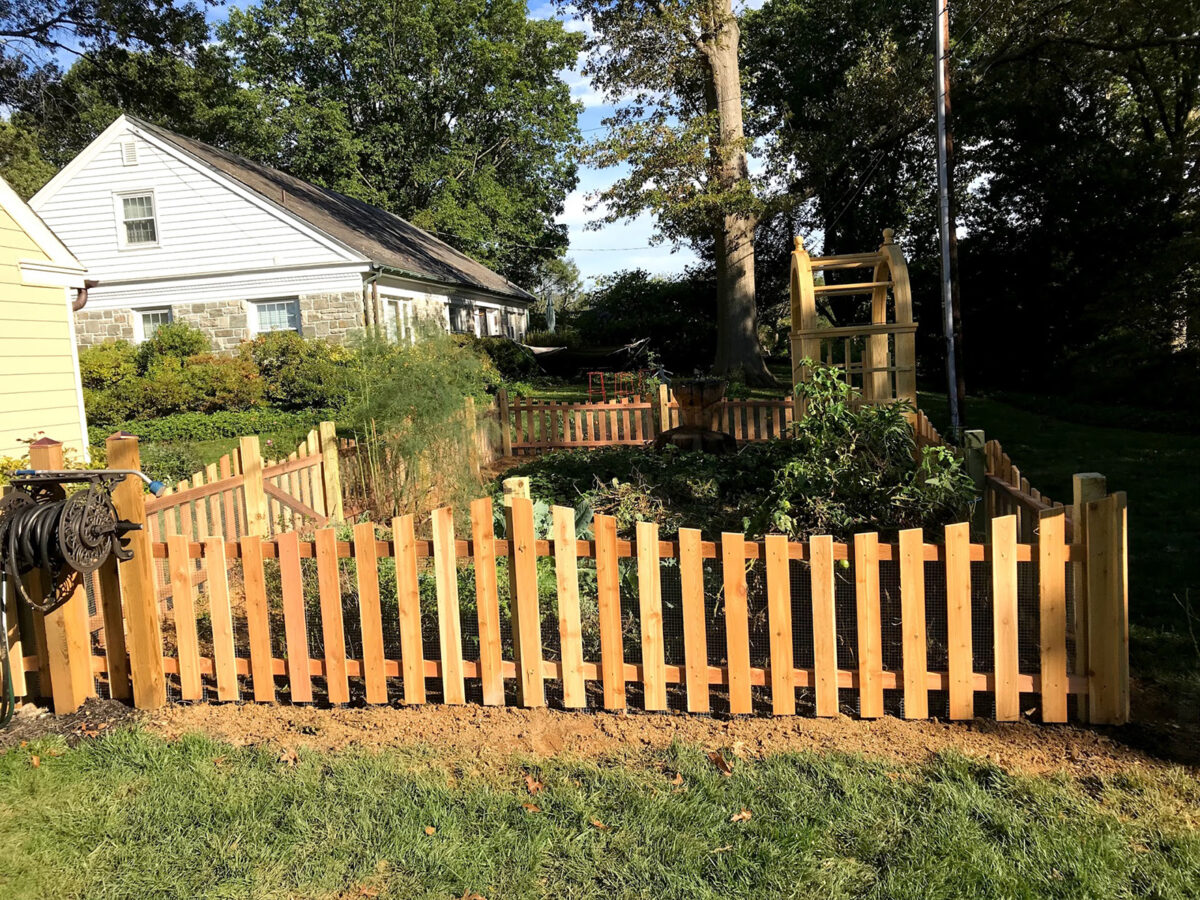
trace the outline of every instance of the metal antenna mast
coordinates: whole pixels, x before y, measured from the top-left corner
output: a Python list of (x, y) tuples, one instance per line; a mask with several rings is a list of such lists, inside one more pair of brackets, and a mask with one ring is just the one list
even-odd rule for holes
[(941, 244), (941, 285), (947, 378), (951, 429), (956, 435), (962, 425), (962, 415), (956, 345), (955, 304), (952, 263), (952, 243), (955, 239), (952, 229), (949, 164), (951, 148), (948, 133), (948, 121), (950, 109), (949, 75), (947, 62), (949, 38), (949, 0), (934, 0), (935, 20), (935, 87), (937, 130), (939, 225)]

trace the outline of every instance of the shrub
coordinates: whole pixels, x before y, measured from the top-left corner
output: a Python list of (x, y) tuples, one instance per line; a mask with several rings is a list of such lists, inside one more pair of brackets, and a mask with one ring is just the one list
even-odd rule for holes
[(194, 449), (186, 444), (156, 444), (150, 443), (140, 447), (141, 469), (150, 477), (172, 485), (184, 479), (190, 479), (192, 474), (204, 468), (204, 460)]
[(114, 426), (91, 425), (88, 430), (91, 445), (102, 444), (105, 438), (115, 430), (127, 431), (147, 442), (193, 442), (253, 435), (289, 433), (304, 434), (322, 419), (332, 417), (329, 411), (317, 410), (300, 413), (287, 412), (266, 408), (257, 408), (241, 411), (187, 412), (143, 420), (125, 420)]
[(280, 409), (295, 410), (336, 407), (346, 401), (346, 381), (343, 368), (349, 352), (324, 340), (306, 339), (294, 332), (271, 332), (242, 345), (239, 353), (253, 362), (262, 378), (265, 401)]
[(141, 343), (136, 350), (136, 357), (138, 369), (141, 374), (146, 374), (159, 359), (170, 358), (182, 361), (197, 355), (209, 353), (211, 349), (211, 344), (207, 336), (198, 328), (186, 322), (171, 322), (159, 326), (150, 338)]
[(204, 354), (191, 357), (184, 361), (181, 371), (181, 378), (187, 398), (185, 406), (179, 411), (192, 410), (203, 412), (245, 410), (262, 404), (265, 384), (252, 360), (241, 356), (219, 356)]
[(533, 353), (525, 347), (507, 338), (492, 337), (470, 339), (470, 343), (477, 351), (486, 355), (503, 379), (512, 381), (525, 379), (540, 374), (542, 370)]
[(546, 347), (565, 347), (569, 349), (577, 349), (587, 345), (578, 329), (571, 327), (558, 327), (553, 333), (545, 330), (531, 331), (527, 332), (524, 342), (527, 346)]
[(137, 375), (137, 348), (128, 341), (118, 340), (92, 346), (79, 350), (79, 360), (81, 383), (84, 388), (101, 391), (116, 387)]

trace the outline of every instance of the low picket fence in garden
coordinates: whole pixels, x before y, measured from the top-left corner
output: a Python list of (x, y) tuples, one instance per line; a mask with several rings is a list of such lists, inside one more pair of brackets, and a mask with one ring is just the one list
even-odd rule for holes
[[(1082, 719), (1122, 723), (1128, 716), (1125, 496), (1117, 494), (1084, 504), (1084, 541), (1067, 541), (1063, 509), (1041, 513), (1036, 544), (1021, 543), (1014, 515), (993, 519), (987, 543), (972, 543), (965, 522), (935, 534), (903, 530), (893, 543), (872, 532), (845, 544), (824, 536), (797, 543), (775, 534), (755, 542), (735, 533), (707, 541), (699, 529), (682, 529), (676, 540), (661, 541), (656, 524), (638, 523), (632, 541), (619, 537), (615, 519), (596, 515), (588, 539), (577, 537), (575, 510), (559, 507), (539, 534), (531, 501), (516, 496), (504, 511), (504, 538), (497, 538), (491, 499), (471, 504), (470, 539), (459, 537), (449, 508), (434, 511), (428, 536), (418, 537), (413, 516), (397, 517), (386, 529), (364, 522), (343, 533), (323, 527), (308, 540), (296, 532), (196, 540), (178, 533), (159, 543), (135, 532), (135, 559), (120, 564), (118, 579), (100, 579), (96, 608), (121, 645), (70, 647), (63, 656), (25, 652), (39, 641), (20, 622), (14, 635), (21, 685), (47, 695), (86, 676), (85, 694), (103, 689), (150, 709), (168, 699), (321, 702), (481, 703), (710, 712), (880, 716), (1018, 719), (1032, 704), (1045, 722), (1066, 721), (1072, 695)], [(125, 512), (145, 499), (128, 491), (118, 498)]]

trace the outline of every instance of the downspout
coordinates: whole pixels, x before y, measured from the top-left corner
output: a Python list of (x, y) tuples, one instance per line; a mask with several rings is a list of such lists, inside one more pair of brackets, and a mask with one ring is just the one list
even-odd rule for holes
[(85, 280), (84, 287), (77, 289), (76, 297), (71, 306), (72, 312), (78, 312), (84, 308), (88, 300), (88, 296), (89, 288), (97, 285), (99, 281), (93, 280)]

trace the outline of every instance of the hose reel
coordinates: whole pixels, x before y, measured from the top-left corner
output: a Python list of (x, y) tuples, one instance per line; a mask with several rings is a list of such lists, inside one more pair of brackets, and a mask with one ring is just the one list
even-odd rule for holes
[[(11, 577), (18, 596), (33, 609), (48, 614), (69, 599), (85, 577), (97, 571), (110, 557), (126, 561), (134, 555), (123, 543), (126, 534), (143, 526), (119, 517), (112, 499), (112, 490), (130, 475), (146, 481), (155, 495), (162, 493), (163, 485), (134, 470), (41, 471), (19, 469), (10, 480), (11, 490), (0, 498), (0, 626), (14, 613), (7, 602), (7, 586)], [(0, 649), (4, 695), (0, 699), (0, 727), (11, 717), (12, 701), (5, 627), (0, 629)], [(22, 576), (37, 570), (42, 571), (41, 590), (31, 593)], [(83, 485), (68, 495), (64, 486), (73, 484)]]

